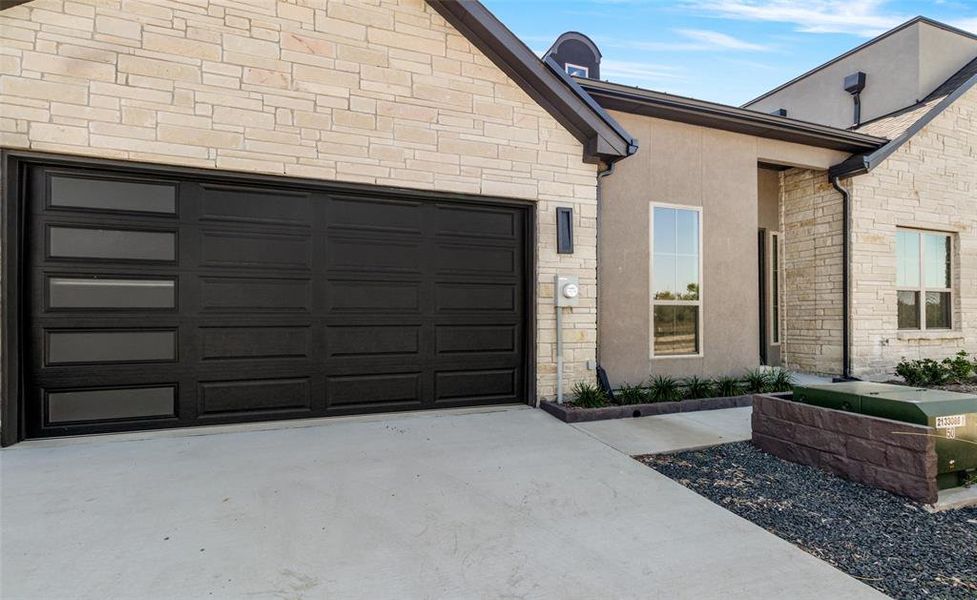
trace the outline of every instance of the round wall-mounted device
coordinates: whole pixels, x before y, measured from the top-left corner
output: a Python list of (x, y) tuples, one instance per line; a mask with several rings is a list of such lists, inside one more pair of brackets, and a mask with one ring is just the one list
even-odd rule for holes
[(563, 295), (567, 298), (576, 298), (579, 294), (579, 288), (577, 284), (571, 283), (567, 283), (563, 288)]

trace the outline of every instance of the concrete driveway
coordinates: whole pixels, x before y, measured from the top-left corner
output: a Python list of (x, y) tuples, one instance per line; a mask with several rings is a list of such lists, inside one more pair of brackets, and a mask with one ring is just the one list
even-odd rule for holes
[(584, 433), (530, 408), (330, 420), (262, 429), (236, 427), (206, 436), (197, 431), (22, 444), (0, 452), (2, 549), (0, 596), (5, 600), (40, 599), (355, 598), (359, 599), (486, 598), (618, 599), (735, 598), (847, 599), (884, 597), (855, 580), (708, 501)]

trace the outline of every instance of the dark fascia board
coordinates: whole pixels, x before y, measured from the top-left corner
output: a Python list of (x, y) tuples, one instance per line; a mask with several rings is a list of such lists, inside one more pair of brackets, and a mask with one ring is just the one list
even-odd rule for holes
[(903, 133), (877, 150), (853, 156), (829, 169), (829, 178), (848, 177), (868, 173), (896, 151), (964, 94), (977, 85), (977, 74), (969, 79), (952, 93), (938, 103)]
[(791, 80), (743, 104), (742, 108), (746, 108), (824, 69), (829, 66), (842, 60), (884, 39), (918, 23), (922, 23), (975, 40), (977, 40), (977, 35), (941, 22), (920, 15), (903, 23), (856, 47), (814, 68)]
[(849, 152), (875, 151), (886, 143), (886, 139), (822, 125), (736, 107), (612, 83), (577, 78), (577, 83), (601, 106), (608, 109), (653, 117), (766, 138)]
[(634, 140), (601, 109), (587, 102), (586, 94), (578, 86), (568, 85), (567, 80), (541, 61), (524, 43), (479, 2), (474, 0), (426, 0), (434, 9), (521, 87), (531, 97), (575, 137), (585, 145), (585, 158), (592, 162), (600, 161), (612, 162), (636, 152)]

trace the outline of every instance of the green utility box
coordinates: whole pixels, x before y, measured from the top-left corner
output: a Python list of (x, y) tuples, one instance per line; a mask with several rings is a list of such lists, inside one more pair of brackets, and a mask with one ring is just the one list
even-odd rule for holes
[(942, 489), (962, 485), (969, 473), (977, 469), (977, 395), (869, 382), (843, 382), (839, 383), (795, 386), (793, 399), (806, 404), (932, 427), (936, 430), (936, 449), (938, 461), (938, 486)]

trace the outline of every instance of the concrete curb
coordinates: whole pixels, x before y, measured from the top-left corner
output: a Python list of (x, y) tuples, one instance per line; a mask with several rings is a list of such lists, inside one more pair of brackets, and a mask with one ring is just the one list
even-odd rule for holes
[(540, 408), (564, 422), (570, 423), (650, 416), (678, 413), (752, 406), (752, 395), (685, 400), (674, 402), (666, 402), (602, 407), (598, 408), (577, 408), (546, 401), (540, 402)]

